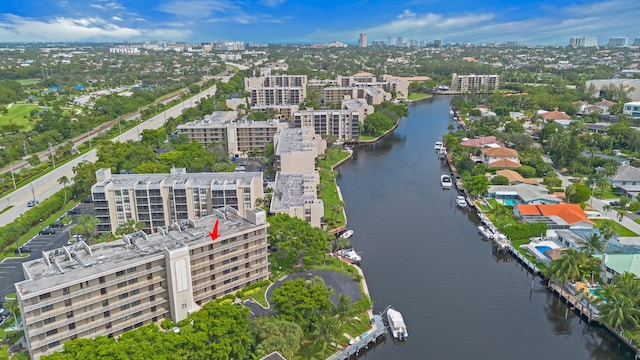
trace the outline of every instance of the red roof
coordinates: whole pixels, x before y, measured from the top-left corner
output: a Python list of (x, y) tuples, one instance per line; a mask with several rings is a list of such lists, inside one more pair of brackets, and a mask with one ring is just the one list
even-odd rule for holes
[(561, 218), (569, 224), (572, 224), (580, 222), (586, 222), (591, 224), (595, 223), (589, 219), (581, 207), (577, 204), (560, 203), (552, 205), (548, 204), (528, 205), (522, 204), (517, 205), (518, 209), (522, 215), (532, 215), (553, 216), (557, 216)]
[(487, 165), (491, 168), (518, 168), (522, 166), (520, 163), (511, 160), (506, 158), (503, 158), (490, 163)]
[(500, 144), (500, 143), (495, 136), (489, 136), (485, 137), (481, 137), (476, 139), (469, 139), (461, 142), (460, 145), (465, 146), (481, 147), (487, 144), (491, 144), (493, 143)]
[(549, 120), (568, 119), (572, 118), (570, 116), (563, 112), (558, 111), (557, 107), (554, 111), (549, 112), (541, 114), (540, 116), (544, 119)]
[(518, 157), (518, 153), (516, 150), (508, 148), (502, 147), (498, 147), (500, 148), (485, 148), (480, 151), (487, 156), (492, 157)]

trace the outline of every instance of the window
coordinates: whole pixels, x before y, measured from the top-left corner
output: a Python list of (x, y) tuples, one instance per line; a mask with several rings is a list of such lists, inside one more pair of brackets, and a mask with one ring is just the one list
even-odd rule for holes
[(75, 328), (75, 323), (70, 323), (68, 326), (69, 330), (74, 330)]
[(59, 341), (55, 341), (53, 342), (48, 344), (48, 348), (51, 349), (57, 346), (59, 346), (60, 342)]
[(51, 318), (44, 319), (43, 323), (46, 325), (56, 321), (55, 315), (54, 317), (49, 317)]
[(105, 282), (105, 278), (106, 277), (103, 276), (99, 277), (99, 282), (100, 284), (104, 284)]
[(105, 288), (104, 288), (100, 289), (101, 296), (102, 295), (106, 295), (107, 293), (107, 289)]
[(138, 279), (137, 278), (133, 278), (133, 279), (128, 280), (128, 284), (130, 285), (134, 284), (138, 282)]
[(129, 293), (131, 296), (139, 294), (139, 289), (135, 289), (133, 290), (129, 292), (131, 293)]
[(104, 318), (106, 318), (110, 317), (110, 311), (105, 311), (103, 314)]
[(125, 274), (125, 270), (121, 270), (121, 271), (116, 272), (116, 276), (118, 276), (118, 277), (123, 275)]
[(66, 313), (67, 320), (68, 319), (73, 317), (73, 311), (70, 311)]
[(47, 337), (48, 336), (51, 336), (55, 334), (57, 334), (57, 329), (53, 329), (46, 332)]
[(64, 287), (63, 290), (63, 295), (67, 295), (71, 292), (70, 291), (69, 287)]
[(51, 304), (49, 305), (45, 305), (47, 306), (42, 307), (41, 311), (44, 312), (45, 312), (49, 311), (53, 309), (53, 305)]
[(126, 283), (128, 282), (124, 281), (122, 282), (121, 282), (117, 284), (117, 288), (121, 288), (126, 286), (128, 284)]
[(108, 299), (106, 299), (102, 301), (103, 308), (104, 307), (108, 307), (109, 305), (109, 303)]
[(67, 299), (64, 301), (65, 307), (71, 306), (72, 302), (71, 303), (71, 299)]
[(135, 266), (126, 270), (127, 273), (132, 273), (136, 271), (137, 270)]
[(51, 293), (49, 292), (39, 295), (39, 300), (44, 300), (51, 297)]

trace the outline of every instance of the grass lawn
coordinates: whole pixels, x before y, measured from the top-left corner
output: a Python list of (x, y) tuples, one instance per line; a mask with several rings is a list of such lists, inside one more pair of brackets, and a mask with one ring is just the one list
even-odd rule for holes
[(359, 138), (359, 140), (364, 141), (369, 141), (377, 139), (377, 137), (375, 136), (364, 135), (360, 135)]
[(319, 161), (320, 168), (324, 171), (320, 171), (320, 198), (324, 201), (325, 215), (325, 219), (327, 220), (329, 229), (336, 228), (345, 225), (345, 219), (342, 211), (331, 211), (332, 205), (340, 201), (335, 180), (335, 173), (331, 169), (335, 164), (348, 157), (350, 153), (338, 149), (330, 148), (326, 150), (324, 158)]
[(502, 205), (498, 203), (496, 199), (491, 198), (486, 200), (491, 206), (494, 209)]
[[(639, 235), (625, 227), (617, 222), (612, 220), (612, 221), (614, 225), (614, 230), (619, 236), (624, 237), (634, 237)], [(598, 228), (602, 227), (603, 222), (607, 220), (608, 219), (592, 219), (595, 223), (595, 227)]]
[(36, 84), (41, 82), (41, 79), (39, 78), (32, 78), (28, 79), (25, 79), (15, 80), (23, 86), (27, 86)]
[(433, 96), (429, 94), (417, 93), (410, 93), (408, 97), (408, 100), (418, 100), (431, 97)]
[(14, 104), (8, 109), (8, 113), (5, 115), (0, 115), (0, 125), (6, 125), (12, 123), (21, 126), (27, 127), (31, 125), (29, 118), (31, 110), (38, 109), (38, 105), (26, 104)]
[(620, 195), (619, 194), (615, 194), (607, 190), (603, 189), (596, 189), (595, 193), (595, 197), (601, 199), (612, 199), (620, 197)]

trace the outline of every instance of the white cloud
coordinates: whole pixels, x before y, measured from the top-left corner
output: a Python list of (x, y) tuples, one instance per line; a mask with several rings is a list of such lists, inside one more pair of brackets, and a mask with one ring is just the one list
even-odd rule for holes
[(51, 18), (46, 21), (5, 14), (0, 19), (0, 42), (21, 41), (101, 41), (168, 38), (179, 40), (186, 39), (192, 33), (188, 30), (167, 29), (161, 28), (143, 29), (120, 26), (98, 17), (77, 18), (59, 17)]
[(111, 19), (115, 21), (123, 21), (123, 19), (117, 16), (113, 16)]
[[(157, 10), (182, 18), (199, 19), (206, 19), (205, 22), (228, 22), (241, 24), (262, 23), (274, 23), (281, 22), (281, 18), (274, 18), (273, 16), (264, 14), (252, 14), (248, 13), (240, 6), (235, 2), (231, 0), (176, 0), (162, 5)], [(283, 2), (282, 0), (267, 0), (272, 3)]]
[(95, 8), (101, 10), (107, 10), (107, 8), (105, 6), (97, 4), (90, 4), (89, 6), (93, 8)]
[(260, 3), (265, 6), (272, 7), (276, 7), (284, 3), (286, 1), (284, 0), (261, 0)]

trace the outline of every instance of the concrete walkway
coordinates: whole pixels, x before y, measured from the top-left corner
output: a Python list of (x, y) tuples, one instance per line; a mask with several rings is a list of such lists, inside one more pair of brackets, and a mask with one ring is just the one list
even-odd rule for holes
[[(619, 199), (610, 199), (604, 200), (591, 197), (588, 203), (591, 207), (598, 211), (602, 214), (602, 218), (605, 218), (613, 220), (632, 231), (640, 236), (640, 225), (634, 221), (629, 217), (625, 215), (620, 222), (617, 216), (618, 212), (614, 210), (612, 210), (607, 213), (604, 210), (604, 206), (609, 204), (609, 202), (614, 201)], [(569, 180), (572, 179), (556, 172), (558, 178), (562, 180), (562, 185), (564, 188), (573, 183)]]

